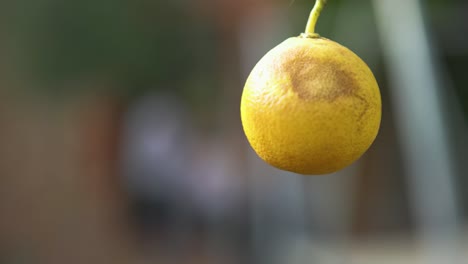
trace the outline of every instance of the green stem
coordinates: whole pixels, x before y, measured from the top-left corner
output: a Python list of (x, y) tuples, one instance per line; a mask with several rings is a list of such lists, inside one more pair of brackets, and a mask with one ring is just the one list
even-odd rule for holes
[(306, 27), (305, 34), (310, 35), (315, 35), (315, 28), (316, 24), (321, 12), (326, 4), (328, 0), (316, 0), (315, 4), (312, 10)]

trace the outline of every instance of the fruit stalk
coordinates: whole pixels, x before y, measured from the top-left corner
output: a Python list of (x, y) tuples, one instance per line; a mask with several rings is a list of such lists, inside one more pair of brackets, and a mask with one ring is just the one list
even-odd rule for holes
[(315, 4), (312, 10), (306, 27), (305, 34), (309, 36), (311, 36), (316, 35), (315, 31), (315, 27), (318, 19), (322, 11), (328, 0), (316, 0)]

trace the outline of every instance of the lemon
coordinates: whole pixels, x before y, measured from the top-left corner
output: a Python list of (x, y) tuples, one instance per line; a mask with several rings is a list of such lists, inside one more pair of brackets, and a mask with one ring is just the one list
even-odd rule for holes
[(280, 169), (301, 174), (325, 174), (337, 171), (351, 164), (364, 154), (377, 136), (381, 119), (381, 99), (377, 81), (368, 66), (355, 54), (344, 46), (315, 34), (304, 34), (299, 37), (291, 37), (267, 53), (256, 65), (246, 81), (241, 100), (241, 119), (246, 137), (259, 157), (271, 165)]

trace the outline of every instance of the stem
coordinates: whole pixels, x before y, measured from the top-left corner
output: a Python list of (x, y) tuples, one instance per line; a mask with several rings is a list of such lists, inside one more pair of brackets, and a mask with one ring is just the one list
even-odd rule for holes
[(326, 4), (328, 0), (316, 0), (315, 4), (312, 10), (306, 27), (305, 34), (310, 35), (314, 35), (315, 33), (315, 28), (316, 24), (321, 12)]

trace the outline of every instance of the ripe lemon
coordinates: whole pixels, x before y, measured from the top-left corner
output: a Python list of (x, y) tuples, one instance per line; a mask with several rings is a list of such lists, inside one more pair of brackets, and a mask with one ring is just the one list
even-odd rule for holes
[(246, 137), (257, 154), (266, 162), (277, 168), (301, 174), (325, 174), (337, 171), (353, 163), (370, 147), (378, 132), (381, 119), (381, 100), (378, 85), (369, 67), (354, 53), (340, 44), (317, 35), (304, 34), (299, 37), (289, 38), (266, 54), (257, 64), (246, 81), (241, 100), (241, 118)]

